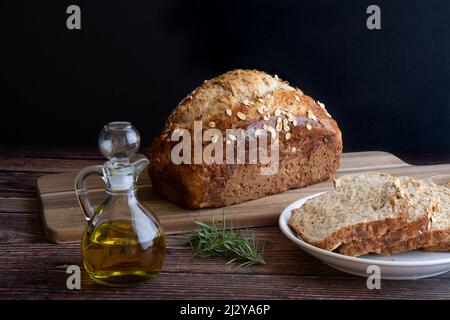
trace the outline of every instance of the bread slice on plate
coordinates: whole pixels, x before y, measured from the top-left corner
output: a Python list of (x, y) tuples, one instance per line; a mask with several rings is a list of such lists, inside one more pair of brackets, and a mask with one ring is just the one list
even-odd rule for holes
[(368, 238), (375, 238), (404, 227), (408, 218), (407, 206), (408, 198), (398, 179), (388, 174), (382, 173), (367, 173), (363, 174), (343, 176), (335, 181), (335, 189), (318, 197), (308, 200), (302, 207), (292, 210), (291, 216), (288, 222), (289, 226), (306, 242), (326, 250), (334, 250), (344, 243), (355, 241), (361, 241)]
[(426, 231), (420, 233), (416, 236), (396, 243), (390, 246), (385, 247), (380, 250), (380, 254), (387, 255), (416, 249), (423, 248), (427, 251), (432, 251), (437, 249), (437, 251), (443, 251), (444, 248), (450, 247), (450, 189), (432, 183), (426, 193), (429, 197), (438, 197), (438, 204), (435, 212), (429, 215), (429, 222)]
[(344, 244), (337, 249), (337, 252), (345, 255), (358, 256), (370, 253), (376, 253), (381, 254), (387, 248), (419, 235), (426, 231), (429, 223), (429, 216), (436, 212), (438, 204), (438, 197), (431, 194), (434, 187), (424, 182), (408, 177), (402, 177), (398, 179), (400, 188), (406, 191), (408, 199), (408, 215), (407, 222), (404, 227), (386, 234), (380, 237), (372, 238), (368, 238), (361, 241), (353, 241), (347, 244)]

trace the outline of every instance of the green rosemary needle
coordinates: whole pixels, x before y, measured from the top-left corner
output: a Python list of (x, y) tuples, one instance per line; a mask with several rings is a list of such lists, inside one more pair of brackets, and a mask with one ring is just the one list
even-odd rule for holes
[(223, 228), (217, 228), (213, 220), (211, 225), (200, 221), (194, 221), (201, 229), (190, 234), (186, 244), (190, 245), (195, 255), (202, 257), (225, 257), (229, 259), (228, 264), (235, 262), (242, 262), (237, 267), (247, 267), (258, 264), (265, 264), (263, 257), (264, 246), (262, 245), (260, 251), (258, 243), (253, 232), (249, 238), (246, 232), (235, 230), (233, 227), (227, 230), (224, 221)]

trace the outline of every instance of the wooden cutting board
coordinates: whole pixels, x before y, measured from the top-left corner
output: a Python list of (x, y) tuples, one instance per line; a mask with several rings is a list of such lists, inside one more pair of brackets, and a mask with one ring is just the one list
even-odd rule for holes
[[(290, 190), (283, 193), (223, 208), (192, 210), (179, 207), (157, 196), (153, 192), (147, 173), (145, 171), (141, 176), (138, 184), (139, 188), (138, 194), (141, 201), (158, 216), (166, 233), (180, 233), (195, 230), (194, 220), (200, 220), (210, 222), (212, 217), (215, 216), (215, 221), (220, 223), (225, 216), (227, 223), (232, 223), (239, 227), (252, 227), (277, 225), (278, 217), (284, 208), (297, 199), (333, 188), (330, 180), (300, 189)], [(42, 206), (42, 218), (45, 232), (48, 239), (56, 243), (79, 242), (86, 222), (77, 201), (74, 190), (74, 180), (77, 172), (60, 174), (53, 174), (40, 177), (37, 182), (38, 191)], [(347, 173), (369, 171), (384, 171), (398, 176), (407, 175), (422, 179), (427, 179), (432, 176), (450, 173), (450, 164), (430, 166), (413, 166), (408, 164), (391, 154), (383, 152), (374, 151), (372, 152), (357, 152), (344, 154), (337, 176)], [(92, 200), (95, 204), (100, 204), (105, 197), (103, 181), (98, 178), (93, 178), (88, 184)]]

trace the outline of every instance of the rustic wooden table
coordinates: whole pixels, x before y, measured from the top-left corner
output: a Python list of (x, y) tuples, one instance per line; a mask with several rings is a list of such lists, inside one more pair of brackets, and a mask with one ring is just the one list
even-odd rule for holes
[[(81, 290), (68, 290), (66, 286), (66, 266), (81, 263), (81, 253), (79, 244), (56, 245), (48, 242), (43, 234), (39, 202), (36, 195), (36, 179), (41, 175), (75, 170), (104, 161), (99, 153), (92, 149), (51, 149), (7, 148), (0, 148), (0, 299), (106, 299), (270, 299), (300, 299), (307, 298), (330, 299), (390, 299), (425, 298), (450, 299), (450, 272), (434, 278), (412, 281), (383, 281), (381, 290), (367, 290), (365, 279), (344, 274), (325, 265), (295, 246), (283, 236), (277, 227), (253, 228), (256, 235), (266, 242), (265, 255), (267, 265), (237, 269), (233, 266), (226, 266), (223, 259), (202, 259), (193, 257), (190, 248), (184, 247), (184, 235), (168, 236), (168, 252), (162, 273), (157, 280), (129, 288), (111, 288), (99, 285), (90, 280), (83, 270)], [(404, 159), (410, 162), (415, 159), (417, 164), (450, 163), (450, 154), (437, 156), (429, 155)]]

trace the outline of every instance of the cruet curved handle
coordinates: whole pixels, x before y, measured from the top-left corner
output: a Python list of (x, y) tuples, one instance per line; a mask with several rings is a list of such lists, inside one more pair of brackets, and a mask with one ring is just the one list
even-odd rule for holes
[(104, 181), (104, 173), (103, 166), (99, 165), (87, 167), (81, 170), (77, 175), (75, 179), (75, 191), (80, 205), (82, 210), (85, 215), (87, 222), (91, 219), (94, 214), (95, 209), (89, 197), (89, 192), (87, 188), (87, 178), (94, 175), (101, 177)]

